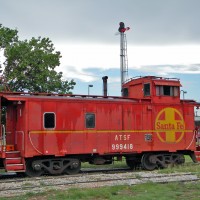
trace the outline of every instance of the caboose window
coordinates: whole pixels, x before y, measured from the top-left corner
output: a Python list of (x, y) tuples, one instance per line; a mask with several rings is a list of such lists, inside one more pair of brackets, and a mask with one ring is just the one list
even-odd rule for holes
[(163, 86), (163, 92), (164, 96), (173, 96), (172, 93), (172, 89), (171, 91), (172, 87), (168, 86)]
[(159, 96), (178, 96), (179, 94), (179, 87), (173, 86), (156, 86), (156, 95)]
[(55, 128), (55, 113), (45, 113), (44, 116), (44, 128)]
[(129, 93), (128, 88), (124, 88), (122, 89), (123, 97), (128, 97), (129, 95), (128, 91)]
[(150, 83), (145, 83), (144, 86), (144, 90), (143, 88), (144, 92), (144, 96), (150, 96)]
[(86, 126), (86, 128), (95, 128), (95, 114), (91, 113), (87, 113), (85, 116)]

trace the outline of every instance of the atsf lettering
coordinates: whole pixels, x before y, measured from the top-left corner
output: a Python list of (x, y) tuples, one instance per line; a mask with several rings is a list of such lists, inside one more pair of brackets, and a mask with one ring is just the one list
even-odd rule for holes
[(116, 135), (115, 136), (115, 141), (126, 141), (130, 140), (130, 134), (127, 135), (125, 134), (126, 135), (118, 134)]

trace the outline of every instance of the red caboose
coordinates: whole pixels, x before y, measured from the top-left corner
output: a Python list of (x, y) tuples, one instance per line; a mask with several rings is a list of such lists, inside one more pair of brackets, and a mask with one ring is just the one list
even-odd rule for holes
[(81, 166), (81, 162), (88, 162), (92, 164), (111, 164), (115, 157), (120, 158), (124, 155), (128, 165), (132, 168), (138, 165), (142, 165), (143, 169), (152, 170), (158, 167), (165, 167), (169, 164), (180, 164), (184, 162), (184, 155), (190, 155), (195, 162), (194, 152), (196, 149), (196, 141), (194, 121), (194, 107), (197, 103), (191, 100), (180, 100), (180, 81), (177, 79), (167, 79), (149, 76), (147, 77), (141, 77), (132, 79), (123, 85), (123, 97), (108, 97), (104, 92), (104, 96), (59, 95), (51, 94), (6, 93), (1, 93), (1, 116), (2, 118), (0, 148), (0, 166), (7, 171), (25, 172), (30, 176), (38, 176), (44, 173), (58, 174), (62, 173), (73, 174), (78, 173)]

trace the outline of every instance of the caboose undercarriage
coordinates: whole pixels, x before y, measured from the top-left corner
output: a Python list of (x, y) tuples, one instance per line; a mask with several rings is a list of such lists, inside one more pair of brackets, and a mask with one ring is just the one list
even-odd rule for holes
[[(98, 165), (112, 164), (116, 160), (122, 160), (122, 155), (109, 155), (104, 156), (96, 155), (72, 155), (74, 156), (60, 157), (56, 157), (52, 156), (46, 157), (42, 157), (26, 158), (23, 162), (25, 163), (24, 168), (20, 168), (16, 171), (16, 165), (20, 166), (23, 164), (17, 163), (20, 158), (8, 158), (1, 160), (2, 168), (4, 164), (8, 169), (11, 169), (7, 171), (12, 171), (11, 168), (15, 166), (15, 172), (24, 172), (31, 177), (40, 176), (43, 174), (50, 174), (55, 175), (64, 174), (73, 175), (78, 173), (81, 169), (81, 162), (87, 162), (91, 164)], [(192, 152), (179, 152), (175, 153), (165, 152), (144, 152), (140, 154), (133, 154), (123, 155), (126, 160), (126, 165), (132, 169), (136, 169), (140, 168), (146, 170), (152, 170), (160, 168), (166, 168), (170, 165), (171, 166), (184, 164), (185, 160), (184, 154), (190, 155), (194, 162), (196, 162), (195, 158)], [(15, 160), (15, 164), (8, 164), (13, 162), (10, 160)]]
[(75, 158), (69, 158), (61, 157), (59, 158), (41, 158), (43, 159), (37, 158), (30, 158), (26, 160), (26, 174), (29, 176), (39, 176), (45, 173), (51, 174), (54, 175), (63, 174), (67, 174), (71, 175), (79, 173), (81, 167), (81, 163), (79, 159)]

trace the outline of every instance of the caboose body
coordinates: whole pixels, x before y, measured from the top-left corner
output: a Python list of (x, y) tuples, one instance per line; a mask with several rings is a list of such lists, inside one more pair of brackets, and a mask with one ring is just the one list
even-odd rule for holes
[(129, 167), (134, 168), (139, 165), (148, 170), (152, 170), (158, 167), (165, 167), (169, 164), (180, 164), (184, 162), (184, 155), (190, 155), (195, 162), (196, 139), (194, 121), (194, 107), (198, 104), (192, 100), (180, 100), (180, 81), (177, 79), (167, 79), (149, 76), (131, 79), (123, 85), (123, 97), (96, 96), (44, 94), (16, 93), (1, 93), (1, 118), (2, 123), (1, 127), (0, 154), (0, 167), (8, 171), (25, 172), (30, 176), (38, 176), (44, 173), (58, 174), (62, 173), (73, 174), (78, 173), (82, 162), (88, 162), (92, 164), (111, 164), (115, 158), (119, 159), (124, 156)]

